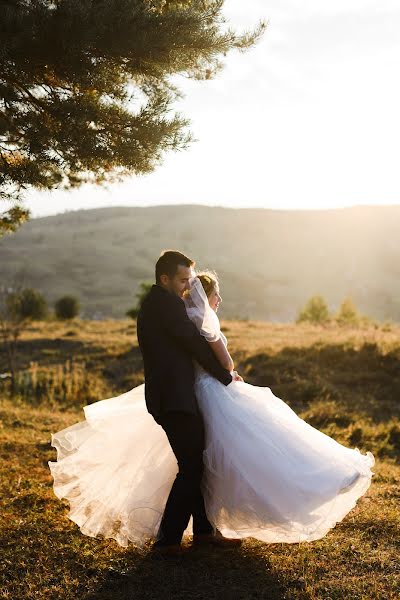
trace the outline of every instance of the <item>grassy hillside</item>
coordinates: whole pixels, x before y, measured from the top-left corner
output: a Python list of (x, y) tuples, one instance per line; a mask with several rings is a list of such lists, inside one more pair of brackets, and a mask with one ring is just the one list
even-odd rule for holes
[[(240, 550), (190, 553), (183, 561), (151, 562), (146, 549), (120, 548), (114, 541), (88, 538), (67, 518), (68, 505), (54, 497), (47, 460), (55, 460), (56, 452), (50, 445), (50, 434), (83, 419), (82, 405), (121, 393), (143, 381), (142, 362), (137, 348), (135, 326), (129, 321), (88, 322), (76, 320), (68, 324), (33, 323), (20, 341), (21, 395), (13, 401), (7, 398), (6, 383), (0, 390), (1, 481), (0, 492), (3, 508), (0, 517), (0, 533), (5, 547), (0, 588), (0, 597), (14, 600), (49, 599), (111, 600), (160, 598), (186, 600), (215, 599), (239, 600), (258, 599), (361, 600), (382, 598), (393, 600), (400, 596), (400, 573), (398, 565), (400, 546), (399, 480), (400, 476), (400, 327), (353, 329), (329, 327), (282, 325), (260, 322), (225, 321), (223, 325), (238, 369), (250, 383), (269, 387), (309, 422), (347, 446), (374, 453), (376, 460), (372, 485), (350, 514), (322, 539), (311, 543), (291, 544), (265, 544), (249, 538)], [(6, 369), (5, 355), (0, 351), (0, 373)]]
[(293, 320), (299, 308), (309, 296), (319, 293), (326, 297), (332, 309), (336, 309), (344, 296), (350, 295), (363, 312), (375, 318), (400, 320), (400, 206), (384, 207), (362, 207), (323, 211), (283, 211), (256, 209), (229, 209), (187, 205), (140, 208), (108, 208), (77, 211), (30, 220), (16, 234), (0, 239), (0, 280), (6, 283), (15, 271), (25, 270), (27, 283), (42, 290), (50, 302), (66, 292), (80, 296), (86, 317), (98, 312), (106, 316), (123, 317), (130, 305), (141, 281), (153, 279), (154, 264), (162, 248), (177, 248), (196, 259), (200, 268), (214, 268), (221, 275), (223, 302), (221, 309), (223, 316), (279, 321)]

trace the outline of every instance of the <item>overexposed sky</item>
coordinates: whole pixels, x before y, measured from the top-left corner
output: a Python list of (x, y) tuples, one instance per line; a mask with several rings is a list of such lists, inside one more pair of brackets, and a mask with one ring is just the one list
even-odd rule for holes
[(131, 178), (124, 183), (103, 189), (87, 186), (74, 192), (31, 193), (26, 203), (34, 217), (82, 208), (192, 203), (236, 207), (257, 207), (295, 209), (330, 208), (363, 204), (400, 204), (400, 179), (398, 175), (400, 152), (400, 35), (400, 1), (394, 0), (226, 0), (224, 12), (233, 27), (239, 30), (251, 28), (261, 17), (270, 23), (261, 41), (245, 53), (232, 52), (226, 59), (226, 67), (215, 80), (199, 82), (176, 78), (186, 95), (175, 107), (192, 121), (191, 129), (197, 140), (187, 151), (167, 155), (163, 164), (153, 174)]

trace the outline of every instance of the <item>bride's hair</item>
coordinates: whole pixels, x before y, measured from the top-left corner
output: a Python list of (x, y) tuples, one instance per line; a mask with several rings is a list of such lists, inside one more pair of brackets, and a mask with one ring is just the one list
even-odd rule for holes
[(196, 273), (196, 275), (199, 279), (208, 298), (213, 291), (214, 291), (219, 284), (218, 277), (215, 271), (206, 270)]

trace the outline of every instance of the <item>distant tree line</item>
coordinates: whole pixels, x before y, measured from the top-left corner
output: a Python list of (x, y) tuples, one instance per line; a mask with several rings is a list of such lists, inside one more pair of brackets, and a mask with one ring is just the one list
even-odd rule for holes
[[(45, 320), (52, 317), (51, 312), (47, 301), (41, 292), (35, 289), (27, 287), (21, 288), (17, 288), (2, 286), (0, 289), (0, 321), (8, 320), (12, 317), (20, 321), (35, 320)], [(65, 295), (54, 301), (54, 318), (61, 320), (65, 320), (72, 319), (80, 314), (80, 303), (77, 297), (70, 295)]]
[[(0, 378), (7, 376), (11, 381), (10, 391), (13, 396), (18, 374), (17, 359), (17, 342), (22, 332), (31, 321), (49, 320), (54, 319), (67, 321), (77, 317), (80, 312), (80, 304), (78, 298), (73, 295), (63, 295), (54, 302), (54, 313), (51, 313), (48, 303), (41, 292), (30, 287), (26, 287), (16, 278), (11, 286), (0, 286), (0, 338), (4, 346), (9, 373), (0, 373)], [(350, 297), (344, 298), (336, 312), (331, 313), (324, 298), (319, 295), (314, 295), (305, 304), (298, 314), (296, 322), (301, 323), (325, 324), (332, 323), (342, 326), (361, 326), (371, 324), (372, 320), (360, 313)], [(143, 281), (139, 285), (135, 298), (135, 303), (125, 314), (132, 319), (136, 318), (144, 299), (149, 292), (153, 284), (148, 281)]]
[[(329, 310), (327, 303), (321, 295), (315, 295), (310, 298), (299, 312), (296, 321), (298, 323), (307, 322), (317, 324), (324, 324), (332, 322), (342, 326), (356, 326), (365, 325), (373, 322), (369, 317), (362, 315), (356, 307), (351, 297), (345, 297), (341, 303), (338, 310), (332, 314)], [(135, 304), (125, 314), (135, 320), (142, 303), (152, 286), (152, 282), (144, 281), (139, 284), (139, 289), (135, 296), (136, 300)]]
[(316, 324), (325, 324), (331, 322), (345, 326), (358, 326), (372, 322), (370, 318), (360, 313), (356, 307), (351, 297), (345, 297), (341, 303), (338, 310), (334, 313), (330, 313), (328, 307), (327, 303), (321, 295), (314, 295), (306, 302), (304, 306), (299, 312), (296, 321), (298, 323), (308, 322)]
[[(18, 370), (17, 363), (17, 345), (20, 335), (31, 321), (49, 319), (51, 316), (48, 304), (41, 292), (32, 288), (26, 287), (16, 280), (12, 286), (0, 286), (0, 339), (4, 348), (9, 372), (0, 376), (11, 377), (11, 395), (14, 394)], [(66, 295), (59, 298), (54, 305), (54, 315), (57, 320), (69, 320), (79, 315), (80, 307), (79, 300), (74, 296)]]

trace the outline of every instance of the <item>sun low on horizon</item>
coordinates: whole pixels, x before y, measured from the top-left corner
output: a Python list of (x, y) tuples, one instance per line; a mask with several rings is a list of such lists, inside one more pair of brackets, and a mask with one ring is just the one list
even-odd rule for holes
[(178, 76), (175, 81), (185, 95), (174, 107), (191, 120), (190, 128), (196, 140), (186, 151), (166, 154), (162, 163), (153, 173), (103, 188), (87, 186), (73, 192), (31, 192), (25, 201), (33, 217), (104, 206), (144, 206), (168, 204), (201, 204), (236, 208), (251, 207), (278, 209), (324, 209), (360, 205), (400, 204), (400, 184), (398, 178), (398, 157), (400, 86), (397, 73), (400, 56), (400, 5), (393, 0), (378, 4), (369, 0), (332, 0), (322, 3), (317, 0), (253, 1), (245, 4), (237, 0), (226, 0), (223, 10), (229, 25), (240, 31), (251, 29), (261, 19), (268, 21), (267, 29), (259, 42), (247, 52), (230, 54), (225, 61), (225, 68), (211, 81), (194, 81)]

